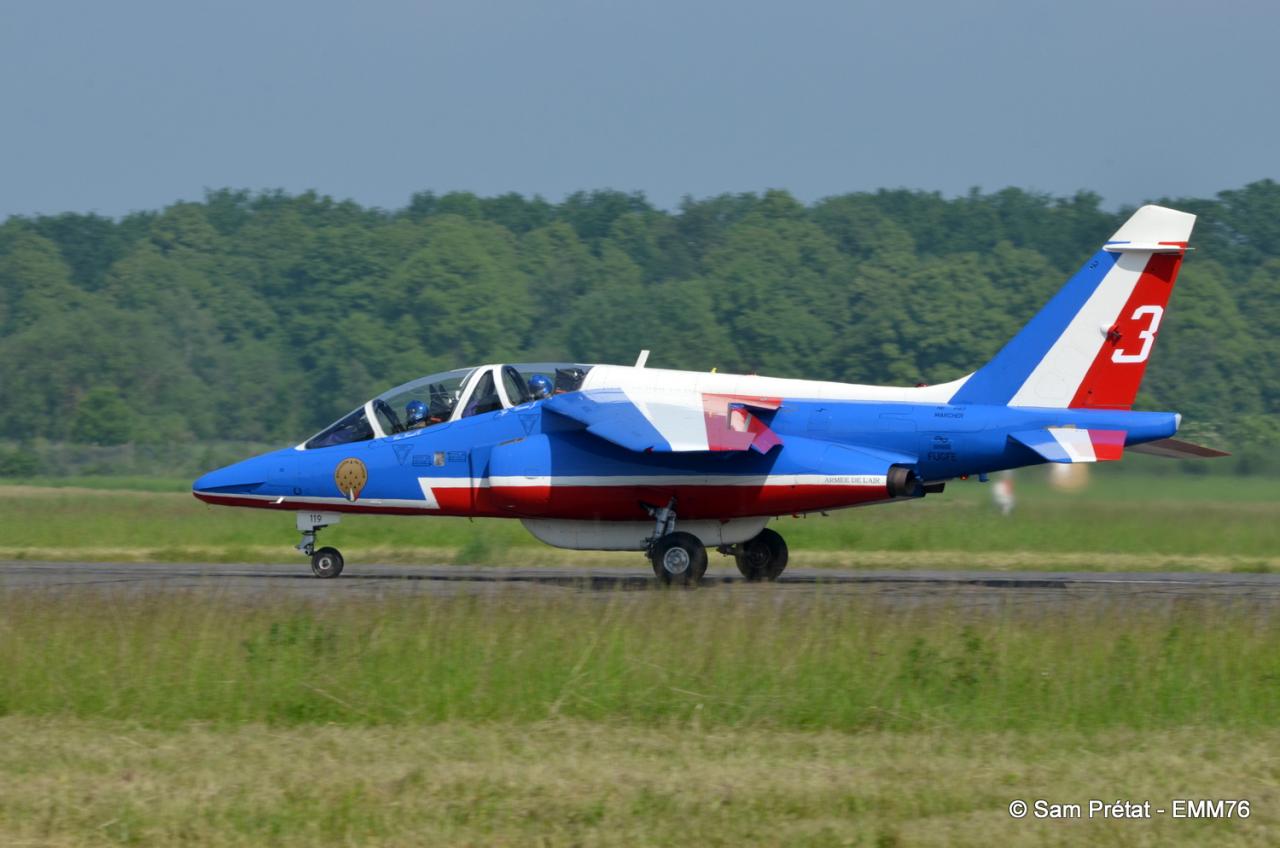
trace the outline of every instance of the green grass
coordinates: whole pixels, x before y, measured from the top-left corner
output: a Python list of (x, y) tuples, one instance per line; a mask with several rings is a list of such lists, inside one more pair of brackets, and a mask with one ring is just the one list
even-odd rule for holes
[[(990, 501), (990, 486), (973, 481), (952, 483), (945, 493), (914, 502), (882, 505), (798, 518), (784, 517), (774, 525), (788, 540), (795, 564), (885, 567), (976, 567), (1126, 570), (1157, 568), (1265, 571), (1280, 570), (1280, 483), (1269, 478), (1133, 473), (1107, 469), (1084, 491), (1060, 492), (1046, 486), (1041, 468), (1017, 477), (1018, 506), (1011, 517), (1001, 517)], [(297, 562), (292, 513), (204, 506), (186, 493), (187, 481), (146, 478), (60, 479), (75, 486), (54, 487), (46, 480), (0, 488), (0, 558)], [(339, 546), (351, 562), (441, 562), (496, 563), (581, 562), (636, 564), (635, 554), (575, 556), (541, 546), (516, 521), (352, 516), (322, 534), (323, 543)]]
[(21, 478), (4, 478), (2, 482), (5, 487), (21, 486), (28, 487), (70, 489), (84, 488), (88, 489), (114, 491), (186, 493), (191, 491), (191, 481), (183, 478), (142, 476), (41, 476)]
[(974, 616), (961, 610), (903, 611), (821, 594), (783, 602), (767, 586), (757, 593), (635, 592), (550, 596), (503, 592), (470, 597), (334, 603), (210, 600), (208, 596), (0, 595), (0, 714), (115, 719), (162, 727), (186, 722), (375, 725), (475, 721), (534, 722), (562, 718), (661, 726), (701, 722), (724, 727), (851, 731), (1156, 729), (1188, 725), (1241, 728), (1280, 727), (1280, 621), (1215, 606), (1187, 606), (1162, 614), (1097, 606), (1041, 616)]
[[(367, 727), (333, 725), (292, 728), (251, 725), (223, 728), (195, 723), (172, 729), (146, 729), (127, 722), (9, 718), (0, 718), (0, 781), (0, 843), (9, 846), (389, 846), (443, 845), (950, 846), (1271, 846), (1280, 823), (1276, 778), (1280, 733), (1193, 728), (1165, 731), (947, 733), (943, 731), (844, 733), (722, 728), (711, 722), (659, 728), (558, 719), (534, 724), (456, 722), (426, 726)], [(1012, 798), (1084, 803), (1091, 798), (1152, 800), (1154, 807), (1176, 797), (1245, 798), (1253, 801), (1250, 818), (1213, 821), (1157, 817), (1151, 820), (1015, 821), (1006, 812)]]

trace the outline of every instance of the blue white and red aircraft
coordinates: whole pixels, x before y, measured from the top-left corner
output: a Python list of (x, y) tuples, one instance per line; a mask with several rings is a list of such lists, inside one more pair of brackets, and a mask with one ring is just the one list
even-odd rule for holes
[(1194, 215), (1147, 205), (1137, 211), (990, 362), (969, 375), (941, 385), (895, 388), (757, 376), (645, 368), (646, 353), (632, 366), (566, 363), (492, 364), (435, 374), (398, 386), (366, 402), (300, 445), (255, 457), (204, 475), (192, 486), (195, 497), (212, 504), (292, 511), (315, 576), (334, 577), (343, 571), (344, 559), (334, 547), (316, 548), (316, 534), (348, 513), (515, 518), (541, 541), (564, 548), (645, 551), (659, 581), (693, 583), (705, 574), (708, 547), (733, 557), (746, 580), (776, 579), (788, 563), (787, 545), (767, 524), (771, 517), (910, 500), (941, 492), (950, 480), (1048, 462), (1085, 463), (1120, 459), (1125, 448), (1172, 457), (1226, 455), (1173, 438), (1182, 420), (1177, 413), (1131, 411), (1192, 231)]

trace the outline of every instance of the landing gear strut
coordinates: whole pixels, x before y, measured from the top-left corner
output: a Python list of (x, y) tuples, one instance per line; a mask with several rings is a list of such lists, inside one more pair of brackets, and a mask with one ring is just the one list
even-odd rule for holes
[(788, 549), (781, 535), (771, 529), (765, 528), (755, 537), (745, 542), (719, 549), (724, 553), (734, 556), (739, 571), (748, 582), (769, 581), (776, 580), (784, 570), (788, 561)]
[(696, 585), (701, 579), (707, 568), (706, 548), (698, 537), (689, 533), (675, 531), (676, 519), (675, 507), (676, 501), (673, 497), (666, 507), (649, 509), (655, 520), (654, 534), (648, 541), (647, 551), (655, 576), (664, 584)]
[(316, 549), (315, 545), (317, 533), (325, 527), (339, 522), (341, 517), (339, 513), (320, 512), (298, 512), (296, 524), (302, 535), (301, 542), (295, 547), (310, 557), (313, 574), (319, 578), (335, 578), (341, 574), (344, 566), (344, 559), (336, 548), (327, 546)]

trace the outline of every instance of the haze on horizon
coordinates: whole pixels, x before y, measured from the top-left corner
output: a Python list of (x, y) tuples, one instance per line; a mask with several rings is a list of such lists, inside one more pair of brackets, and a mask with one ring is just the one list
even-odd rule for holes
[(783, 188), (805, 201), (843, 192), (903, 187), (954, 194), (1013, 186), (1060, 195), (1093, 190), (1111, 207), (1162, 197), (1204, 197), (1276, 174), (1275, 47), (1280, 7), (1251, 1), (1216, 7), (1164, 2), (995, 3), (851, 3), (838, 0), (620, 3), (585, 0), (337, 3), (332, 0), (263, 4), (241, 0), (200, 7), (149, 0), (105, 4), (54, 0), (6, 7), (0, 28), (0, 107), (5, 117), (0, 170), (0, 216), (92, 211), (111, 216), (201, 198), (206, 188), (309, 190), (385, 208), (400, 208), (416, 191), (538, 194), (555, 201), (573, 191), (606, 188), (644, 192), (656, 205), (673, 208), (682, 197)]

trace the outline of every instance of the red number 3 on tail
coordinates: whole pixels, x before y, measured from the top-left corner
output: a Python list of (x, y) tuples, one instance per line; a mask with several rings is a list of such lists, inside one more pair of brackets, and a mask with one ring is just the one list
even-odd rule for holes
[(1130, 354), (1118, 348), (1113, 352), (1112, 361), (1116, 363), (1140, 363), (1147, 360), (1155, 338), (1163, 313), (1163, 307), (1156, 305), (1146, 305), (1137, 307), (1130, 318), (1135, 321), (1145, 316), (1149, 316), (1147, 328), (1139, 332), (1138, 337), (1142, 342), (1142, 347), (1138, 352)]

